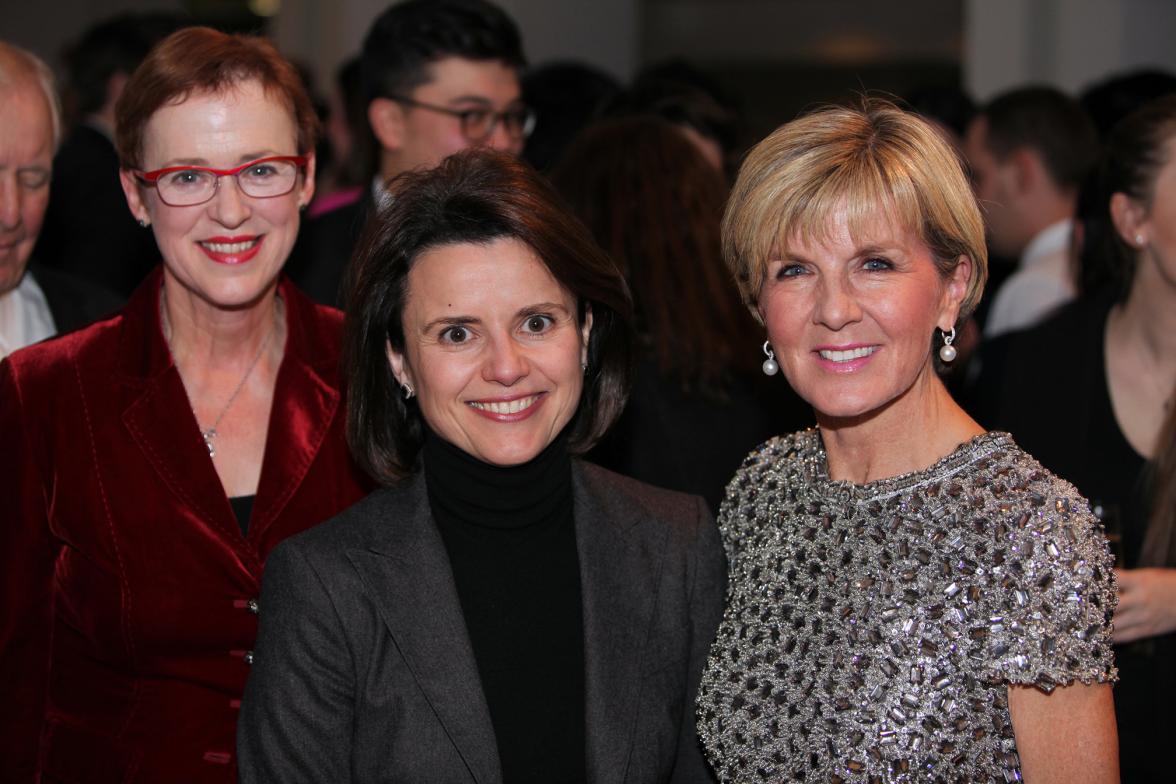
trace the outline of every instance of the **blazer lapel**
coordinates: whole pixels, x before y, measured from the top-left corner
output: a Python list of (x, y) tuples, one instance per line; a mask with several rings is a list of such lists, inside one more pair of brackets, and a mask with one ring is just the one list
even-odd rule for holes
[(280, 291), (287, 309), (287, 343), (276, 383), (267, 433), (267, 440), (253, 517), (250, 523), (249, 538), (254, 542), (281, 513), (304, 479), (329, 431), (334, 417), (342, 414), (340, 390), (327, 380), (338, 361), (339, 345), (327, 345), (309, 326), (314, 323), (311, 302), (284, 278)]
[(203, 442), (185, 390), (164, 339), (159, 321), (159, 294), (162, 273), (157, 269), (137, 290), (126, 306), (120, 342), (121, 368), (127, 393), (122, 420), (130, 435), (161, 480), (182, 502), (205, 522), (240, 555), (251, 556), (240, 553), (241, 534)]
[(400, 488), (389, 492), (389, 503), (382, 511), (377, 530), (381, 533), (369, 549), (349, 551), (348, 557), (367, 586), (398, 649), (436, 715), (478, 784), (501, 784), (502, 777), (495, 736), (445, 546), (430, 516), (424, 478), (418, 474)]
[(640, 512), (617, 502), (607, 487), (594, 486), (594, 479), (574, 463), (574, 494), (576, 537), (579, 550), (583, 599), (586, 678), (587, 778), (593, 784), (612, 784), (624, 781), (635, 729), (637, 700), (643, 652), (656, 601), (662, 563), (663, 542), (651, 537), (652, 526), (642, 526)]

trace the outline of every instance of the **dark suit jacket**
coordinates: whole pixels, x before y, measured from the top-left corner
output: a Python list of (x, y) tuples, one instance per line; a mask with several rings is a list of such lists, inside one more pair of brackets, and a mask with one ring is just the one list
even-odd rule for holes
[(286, 272), (296, 285), (317, 302), (337, 307), (343, 307), (344, 294), (342, 290), (347, 268), (367, 219), (377, 210), (369, 191), (363, 198), (332, 211), (304, 222), (300, 230), (298, 239), (285, 268)]
[[(255, 663), (243, 707), (238, 743), (242, 782), (472, 782), (498, 784), (502, 779), (495, 738), (444, 544), (431, 518), (424, 477), (420, 475), (375, 494), (323, 526), (290, 540), (273, 553), (263, 589), (263, 613)], [(701, 670), (723, 608), (726, 566), (717, 530), (701, 499), (659, 490), (577, 460), (573, 467), (575, 532), (579, 553), (584, 613), (587, 781), (597, 784), (711, 781), (695, 732), (694, 701)]]
[(247, 538), (243, 536), (209, 457), (159, 325), (159, 274), (150, 276), (121, 313), (85, 328), (18, 351), (0, 363), (0, 520), (0, 782), (113, 782), (234, 782), (235, 724), (258, 621), (248, 601), (258, 595), (264, 560), (277, 542), (331, 516), (363, 496), (371, 487), (349, 458), (343, 436), (343, 399), (338, 366), (341, 314), (314, 305), (287, 282), (282, 285), (289, 335), (276, 384), (261, 477)]
[(86, 325), (117, 310), (123, 303), (119, 296), (95, 284), (38, 264), (35, 260), (30, 265), (26, 273), (31, 275), (44, 294), (56, 327), (57, 334), (68, 332)]

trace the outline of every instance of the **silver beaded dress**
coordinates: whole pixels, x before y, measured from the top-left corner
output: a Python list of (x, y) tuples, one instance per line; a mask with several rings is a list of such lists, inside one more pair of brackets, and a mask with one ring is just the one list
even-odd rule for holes
[(750, 454), (728, 487), (719, 522), (730, 565), (727, 607), (705, 670), (697, 702), (700, 737), (722, 782), (1019, 782), (1020, 767), (1006, 698), (1009, 684), (1033, 685), (1047, 692), (1058, 685), (1110, 681), (1116, 677), (1110, 646), (1110, 619), (1116, 600), (1111, 558), (1101, 527), (1072, 486), (1050, 474), (1001, 432), (976, 437), (924, 471), (862, 485), (829, 480), (819, 432), (812, 430), (771, 440)]

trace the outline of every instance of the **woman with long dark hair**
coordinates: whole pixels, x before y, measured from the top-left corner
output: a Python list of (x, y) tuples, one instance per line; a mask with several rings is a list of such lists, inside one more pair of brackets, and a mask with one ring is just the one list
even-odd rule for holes
[(1086, 195), (1080, 254), (1084, 296), (1035, 328), (995, 341), (982, 352), (982, 375), (972, 395), (975, 413), (987, 425), (1008, 430), (1047, 467), (1079, 488), (1106, 526), (1118, 554), (1120, 600), (1113, 622), (1120, 681), (1115, 694), (1124, 782), (1151, 782), (1171, 777), (1162, 752), (1176, 734), (1176, 561), (1171, 545), (1172, 489), (1154, 479), (1172, 449), (1171, 420), (1176, 390), (1176, 95), (1146, 104), (1120, 122), (1110, 133), (1099, 167)]
[(694, 731), (692, 701), (721, 606), (726, 571), (717, 531), (701, 499), (643, 485), (577, 459), (604, 434), (624, 405), (628, 378), (630, 300), (622, 277), (534, 170), (506, 155), (474, 150), (394, 182), (395, 199), (368, 228), (353, 269), (346, 342), (350, 383), (349, 440), (356, 457), (386, 487), (273, 555), (267, 572), (257, 660), (245, 700), (239, 744), (244, 782), (706, 782), (709, 777)]

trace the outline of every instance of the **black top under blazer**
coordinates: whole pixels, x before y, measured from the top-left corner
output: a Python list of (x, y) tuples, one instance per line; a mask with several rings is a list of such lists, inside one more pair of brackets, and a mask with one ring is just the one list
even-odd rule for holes
[[(472, 782), (498, 784), (503, 781), (495, 738), (444, 544), (431, 516), (424, 477), (419, 473), (393, 487), (381, 490), (329, 521), (281, 543), (268, 558), (260, 605), (260, 631), (238, 731), (240, 778), (246, 784), (258, 782)], [(716, 526), (702, 498), (657, 489), (580, 461), (573, 461), (573, 506), (583, 597), (587, 780), (593, 784), (712, 781), (695, 733), (694, 700), (704, 661), (722, 613), (726, 582), (726, 563)]]

